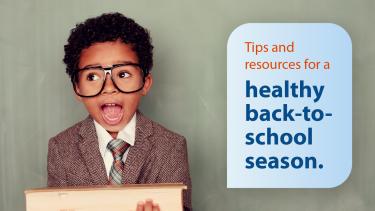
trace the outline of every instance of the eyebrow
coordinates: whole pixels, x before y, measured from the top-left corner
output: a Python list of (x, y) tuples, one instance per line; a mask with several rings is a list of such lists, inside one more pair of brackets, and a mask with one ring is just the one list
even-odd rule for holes
[[(138, 64), (138, 62), (129, 61), (125, 60), (119, 60), (115, 61), (112, 65), (123, 64)], [(93, 64), (86, 65), (83, 67), (78, 69), (84, 69), (94, 67), (104, 67), (101, 64), (97, 63)]]

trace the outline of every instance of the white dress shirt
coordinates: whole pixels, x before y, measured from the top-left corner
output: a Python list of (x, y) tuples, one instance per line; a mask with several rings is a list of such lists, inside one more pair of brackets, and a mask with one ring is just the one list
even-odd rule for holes
[[(94, 120), (94, 123), (96, 131), (98, 138), (99, 145), (99, 149), (105, 165), (107, 176), (108, 178), (114, 160), (113, 156), (111, 152), (107, 147), (108, 144), (113, 138), (101, 125)], [(123, 129), (118, 132), (117, 138), (121, 139), (130, 144), (130, 146), (125, 152), (123, 156), (123, 162), (125, 163), (127, 156), (130, 147), (134, 145), (135, 140), (136, 120), (136, 113), (135, 113), (132, 118), (129, 122)]]

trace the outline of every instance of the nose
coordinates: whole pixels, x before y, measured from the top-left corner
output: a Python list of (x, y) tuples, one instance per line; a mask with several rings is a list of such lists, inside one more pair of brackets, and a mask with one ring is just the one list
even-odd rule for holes
[(111, 75), (108, 73), (106, 73), (106, 75), (104, 83), (104, 87), (102, 93), (103, 94), (108, 94), (117, 93), (118, 91), (114, 84), (113, 83), (112, 78), (111, 80)]

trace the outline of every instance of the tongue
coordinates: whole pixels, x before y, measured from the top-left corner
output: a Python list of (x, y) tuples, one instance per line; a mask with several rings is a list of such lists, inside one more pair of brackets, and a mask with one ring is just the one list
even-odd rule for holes
[(120, 122), (123, 115), (122, 111), (122, 107), (117, 105), (113, 106), (103, 106), (103, 118), (107, 124), (112, 125), (118, 124)]

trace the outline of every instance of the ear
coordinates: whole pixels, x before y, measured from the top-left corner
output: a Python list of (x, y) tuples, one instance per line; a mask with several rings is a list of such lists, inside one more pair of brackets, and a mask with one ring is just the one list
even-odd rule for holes
[(150, 72), (145, 78), (145, 83), (143, 89), (142, 88), (141, 93), (143, 96), (147, 95), (147, 94), (151, 88), (153, 81), (152, 75)]
[(75, 93), (74, 92), (75, 97), (78, 101), (82, 102), (82, 97), (79, 96)]
[(82, 102), (82, 97), (78, 95), (77, 94), (74, 89), (76, 88), (73, 86), (73, 90), (75, 97), (78, 101)]

